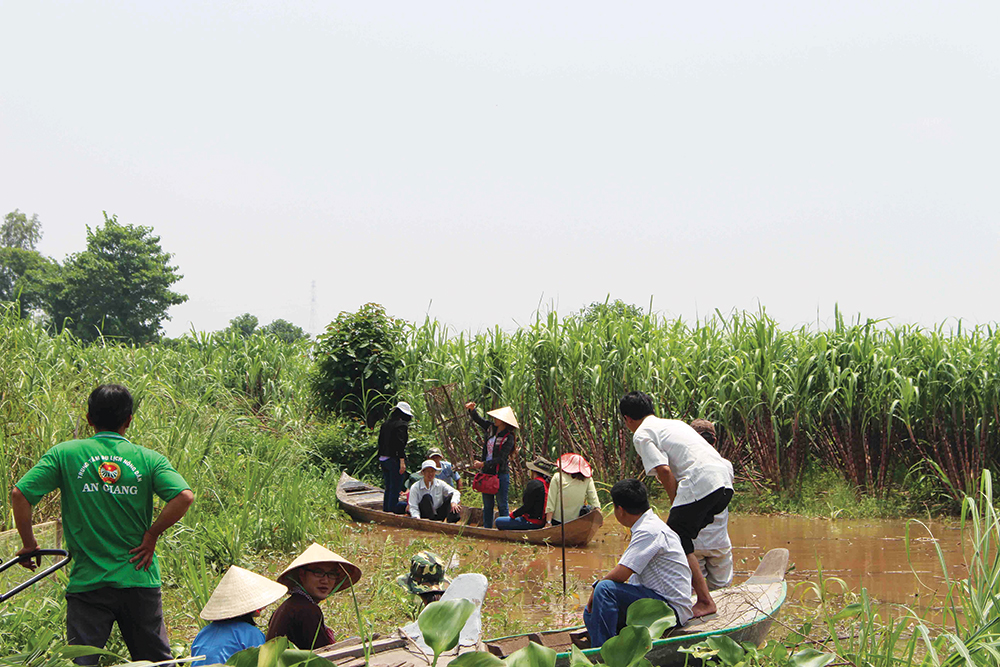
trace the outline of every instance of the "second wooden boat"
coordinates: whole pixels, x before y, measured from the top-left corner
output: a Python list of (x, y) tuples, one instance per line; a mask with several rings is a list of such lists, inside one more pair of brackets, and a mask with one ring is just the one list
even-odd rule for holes
[(603, 523), (603, 516), (599, 510), (592, 511), (586, 515), (566, 523), (564, 528), (559, 526), (523, 531), (505, 531), (482, 527), (482, 508), (463, 507), (461, 520), (454, 524), (415, 518), (405, 515), (399, 515), (382, 511), (383, 490), (342, 473), (337, 490), (337, 498), (342, 509), (355, 520), (423, 531), (488, 539), (560, 546), (565, 533), (565, 547), (585, 547), (595, 535)]

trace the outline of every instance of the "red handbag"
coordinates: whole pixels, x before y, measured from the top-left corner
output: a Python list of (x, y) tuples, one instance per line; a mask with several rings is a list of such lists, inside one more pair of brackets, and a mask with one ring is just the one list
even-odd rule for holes
[(487, 495), (494, 495), (498, 493), (500, 487), (499, 476), (480, 472), (475, 475), (472, 486), (473, 490), (480, 492)]

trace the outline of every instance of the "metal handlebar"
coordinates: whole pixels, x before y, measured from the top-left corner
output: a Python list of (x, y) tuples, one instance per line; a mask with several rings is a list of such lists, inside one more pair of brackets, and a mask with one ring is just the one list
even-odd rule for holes
[(62, 549), (40, 549), (30, 553), (18, 556), (0, 565), (0, 573), (10, 568), (19, 563), (27, 561), (40, 556), (61, 556), (64, 558), (7, 592), (0, 595), (0, 602), (3, 602), (13, 596), (68, 564), (71, 559), (69, 552)]

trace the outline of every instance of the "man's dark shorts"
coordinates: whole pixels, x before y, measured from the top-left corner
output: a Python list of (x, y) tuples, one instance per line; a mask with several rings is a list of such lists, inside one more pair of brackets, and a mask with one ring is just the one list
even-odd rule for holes
[[(163, 617), (160, 588), (117, 588), (106, 587), (81, 593), (67, 593), (67, 636), (69, 645), (85, 645), (104, 648), (116, 620), (133, 661), (143, 660), (156, 661), (168, 660), (172, 658)], [(99, 656), (86, 656), (76, 659), (76, 663), (82, 665), (98, 665)]]
[(701, 530), (712, 523), (716, 515), (721, 514), (727, 507), (733, 496), (733, 490), (723, 487), (694, 502), (671, 508), (666, 524), (680, 537), (685, 554), (691, 554), (694, 550), (693, 542)]

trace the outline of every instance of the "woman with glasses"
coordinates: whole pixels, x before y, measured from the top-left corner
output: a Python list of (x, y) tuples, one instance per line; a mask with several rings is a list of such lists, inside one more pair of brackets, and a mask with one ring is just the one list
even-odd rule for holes
[(322, 611), (318, 603), (336, 592), (345, 590), (361, 579), (361, 570), (353, 564), (318, 544), (314, 543), (298, 557), (278, 576), (277, 581), (288, 586), (289, 596), (271, 617), (266, 638), (270, 640), (279, 636), (286, 636), (298, 649), (311, 650), (335, 643), (335, 638), (325, 623)]

